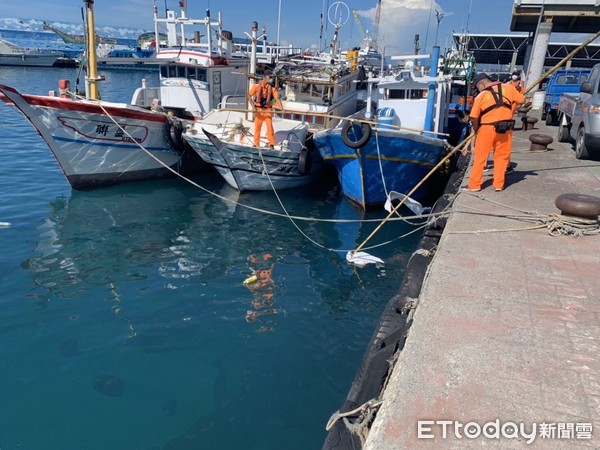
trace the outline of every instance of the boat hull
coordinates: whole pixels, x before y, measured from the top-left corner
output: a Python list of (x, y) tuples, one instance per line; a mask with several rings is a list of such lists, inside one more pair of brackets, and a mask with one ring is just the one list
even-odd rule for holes
[(184, 134), (184, 140), (196, 151), (203, 161), (215, 167), (229, 185), (241, 191), (256, 191), (288, 189), (299, 187), (313, 182), (323, 170), (323, 162), (319, 154), (315, 151), (293, 149), (285, 150), (258, 148), (247, 145), (243, 145), (221, 141), (217, 147), (208, 138), (198, 135), (192, 135)]
[(0, 66), (17, 66), (40, 67), (50, 67), (63, 55), (59, 54), (54, 55), (36, 54), (28, 54), (24, 53), (22, 54), (0, 54)]
[(175, 150), (170, 133), (170, 122), (165, 115), (124, 104), (90, 101), (44, 96), (23, 95), (10, 87), (0, 84), (0, 99), (18, 108), (36, 129), (51, 150), (71, 186), (76, 189), (110, 185), (125, 182), (166, 177), (175, 175), (168, 168), (179, 168), (183, 156)]
[[(341, 128), (337, 127), (315, 133), (314, 140), (318, 150), (326, 163), (333, 164), (336, 169), (343, 194), (366, 210), (385, 204), (387, 197), (386, 193), (394, 191), (407, 195), (442, 158), (446, 151), (446, 141), (400, 130), (384, 130), (375, 128), (370, 139), (360, 148), (350, 148), (342, 142)], [(424, 183), (411, 197), (420, 201), (428, 192), (428, 183)]]

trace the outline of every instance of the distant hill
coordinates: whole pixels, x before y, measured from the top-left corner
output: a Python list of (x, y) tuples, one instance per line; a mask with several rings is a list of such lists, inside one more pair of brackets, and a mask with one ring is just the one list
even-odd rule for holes
[[(0, 18), (0, 29), (39, 32), (46, 32), (51, 33), (51, 31), (44, 31), (43, 24), (44, 20), (30, 19), (6, 18)], [(136, 39), (141, 33), (148, 32), (148, 30), (108, 26), (103, 26), (96, 24), (96, 32), (99, 36), (126, 39)], [(55, 21), (47, 21), (48, 24), (67, 33), (72, 34), (79, 35), (83, 34), (83, 25), (65, 22)]]

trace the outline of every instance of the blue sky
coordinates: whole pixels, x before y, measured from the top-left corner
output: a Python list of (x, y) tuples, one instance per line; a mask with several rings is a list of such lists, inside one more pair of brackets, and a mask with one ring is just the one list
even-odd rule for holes
[[(467, 26), (470, 33), (509, 34), (513, 0), (382, 0), (378, 45), (385, 48), (386, 55), (413, 53), (415, 33), (420, 35), (420, 53), (426, 53), (434, 43), (437, 25), (435, 9), (443, 15), (439, 25), (438, 44), (442, 48), (451, 44), (451, 33), (464, 30)], [(280, 42), (306, 48), (327, 46), (333, 32), (331, 23), (324, 25), (324, 39), (319, 41), (320, 13), (333, 4), (335, 0), (262, 0), (256, 3), (245, 0), (186, 0), (188, 4), (188, 16), (201, 19), (209, 7), (213, 17), (222, 12), (224, 28), (232, 31), (234, 36), (242, 37), (244, 31), (250, 31), (252, 21), (256, 20), (261, 28), (266, 26), (270, 41), (276, 41), (278, 10), (281, 2)], [(0, 18), (36, 19), (69, 23), (80, 23), (82, 0), (29, 0), (25, 3), (3, 0), (0, 9)], [(95, 0), (96, 25), (133, 28), (153, 30), (152, 12), (153, 0)], [(347, 0), (346, 4), (358, 14), (364, 29), (372, 32), (377, 0)], [(342, 48), (349, 48), (361, 44), (361, 35), (352, 14), (340, 32)], [(179, 0), (166, 0), (166, 6), (179, 11)], [(164, 14), (165, 0), (156, 0), (160, 15)], [(561, 35), (552, 38), (553, 41), (566, 41)]]

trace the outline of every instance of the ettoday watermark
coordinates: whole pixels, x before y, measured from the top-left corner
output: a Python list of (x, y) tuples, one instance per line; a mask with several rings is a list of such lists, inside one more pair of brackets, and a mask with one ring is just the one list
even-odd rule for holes
[(502, 422), (498, 419), (482, 423), (476, 421), (464, 422), (453, 420), (421, 420), (417, 422), (417, 439), (433, 439), (437, 438), (446, 439), (450, 438), (459, 439), (475, 439), (479, 438), (494, 439), (524, 439), (527, 444), (531, 444), (537, 439), (592, 439), (592, 423), (540, 423), (534, 422), (529, 425), (521, 422)]

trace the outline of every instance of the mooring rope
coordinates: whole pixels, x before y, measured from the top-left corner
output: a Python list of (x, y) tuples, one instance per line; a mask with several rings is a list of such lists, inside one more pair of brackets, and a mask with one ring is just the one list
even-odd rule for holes
[(364, 403), (356, 408), (346, 412), (342, 412), (338, 411), (334, 412), (328, 421), (325, 428), (327, 432), (332, 428), (339, 419), (345, 418), (356, 415), (364, 417), (366, 413), (379, 407), (384, 401), (378, 398), (376, 399), (372, 399)]
[[(339, 219), (297, 216), (288, 213), (274, 188), (273, 190), (284, 212), (285, 213), (281, 213), (251, 206), (228, 198), (207, 189), (166, 164), (154, 155), (135, 139), (130, 134), (107, 110), (100, 100), (91, 100), (70, 92), (71, 96), (84, 100), (97, 103), (102, 110), (111, 121), (144, 152), (164, 168), (191, 185), (201, 190), (206, 193), (216, 197), (225, 202), (240, 206), (258, 213), (289, 219), (302, 235), (315, 245), (321, 248), (334, 252), (347, 253), (351, 249), (337, 249), (329, 248), (313, 240), (303, 232), (294, 221), (324, 222), (331, 223), (366, 223), (381, 222), (381, 219)], [(426, 227), (431, 221), (449, 214), (447, 211), (443, 211), (435, 214), (425, 214), (410, 216), (402, 216), (394, 218), (389, 218), (390, 221), (401, 221), (413, 226), (417, 225), (410, 220), (425, 219), (424, 224), (406, 233), (388, 241), (367, 247), (364, 249), (372, 249), (384, 246), (415, 233)], [(266, 166), (263, 159), (263, 166)]]
[(600, 220), (596, 219), (583, 218), (558, 214), (541, 214), (537, 212), (524, 211), (494, 200), (472, 193), (466, 193), (481, 200), (519, 212), (520, 214), (508, 214), (492, 213), (473, 207), (465, 205), (460, 205), (459, 209), (455, 209), (454, 213), (475, 214), (485, 216), (496, 217), (525, 222), (535, 223), (535, 225), (529, 227), (498, 229), (488, 229), (461, 231), (448, 231), (448, 234), (476, 234), (527, 231), (546, 228), (549, 234), (553, 236), (569, 235), (579, 238), (586, 236), (596, 235), (600, 234)]
[(600, 234), (600, 221), (596, 219), (578, 218), (580, 217), (567, 216), (559, 214), (551, 214), (546, 220), (546, 224), (549, 234), (553, 236), (568, 235), (580, 238), (587, 236), (596, 235)]

